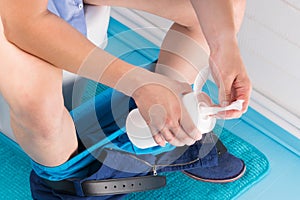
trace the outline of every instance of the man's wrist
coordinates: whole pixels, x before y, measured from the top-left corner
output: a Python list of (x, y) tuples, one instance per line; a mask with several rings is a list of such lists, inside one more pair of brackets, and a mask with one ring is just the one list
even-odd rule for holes
[(226, 48), (233, 48), (238, 47), (237, 37), (236, 37), (235, 33), (230, 32), (228, 33), (221, 34), (215, 37), (214, 38), (213, 40), (209, 41), (208, 42), (210, 49), (211, 54), (213, 54), (217, 52), (221, 49)]
[(137, 67), (136, 67), (124, 74), (119, 80), (115, 86), (115, 89), (129, 96), (133, 96), (134, 93), (140, 88), (146, 85), (155, 83), (162, 84), (166, 84), (167, 82), (163, 77), (162, 75), (156, 74), (145, 69)]

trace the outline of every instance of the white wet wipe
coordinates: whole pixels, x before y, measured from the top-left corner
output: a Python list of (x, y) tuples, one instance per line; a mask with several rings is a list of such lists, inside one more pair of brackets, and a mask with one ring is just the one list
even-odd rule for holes
[(200, 103), (198, 105), (198, 111), (200, 115), (211, 116), (209, 115), (214, 115), (220, 112), (232, 110), (236, 110), (241, 111), (243, 107), (243, 104), (244, 100), (236, 100), (229, 105), (225, 107), (209, 107), (204, 105)]

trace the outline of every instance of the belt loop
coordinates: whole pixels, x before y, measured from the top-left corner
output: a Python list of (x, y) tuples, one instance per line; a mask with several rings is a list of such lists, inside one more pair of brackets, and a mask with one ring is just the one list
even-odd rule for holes
[(79, 180), (73, 180), (75, 181), (71, 181), (73, 182), (76, 193), (78, 196), (83, 196), (81, 197), (86, 196), (84, 193), (84, 192), (82, 188), (81, 181)]

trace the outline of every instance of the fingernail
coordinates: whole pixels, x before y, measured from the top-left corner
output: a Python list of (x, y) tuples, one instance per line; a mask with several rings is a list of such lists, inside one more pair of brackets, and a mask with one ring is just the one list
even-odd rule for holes
[(165, 147), (166, 146), (166, 142), (162, 142), (160, 145), (161, 147)]
[(157, 137), (156, 139), (157, 143), (161, 143), (162, 142), (162, 138), (161, 137)]
[(163, 137), (157, 137), (157, 144), (161, 146), (161, 147), (165, 147), (166, 144), (162, 138)]

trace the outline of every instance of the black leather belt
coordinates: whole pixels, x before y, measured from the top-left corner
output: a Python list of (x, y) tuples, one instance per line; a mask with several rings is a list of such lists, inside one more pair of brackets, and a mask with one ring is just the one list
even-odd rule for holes
[[(85, 181), (81, 184), (82, 190), (85, 196), (100, 196), (105, 195), (124, 194), (134, 192), (144, 191), (156, 189), (160, 188), (166, 185), (166, 176), (142, 176), (140, 177), (120, 178), (116, 179), (94, 180)], [(64, 193), (77, 196), (77, 193), (73, 182), (68, 180), (56, 181), (51, 181), (44, 179), (45, 184), (53, 189), (53, 190)]]

